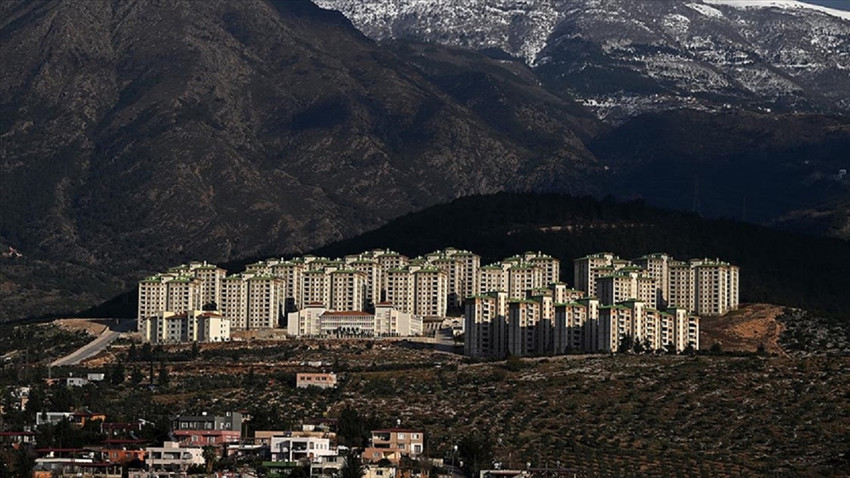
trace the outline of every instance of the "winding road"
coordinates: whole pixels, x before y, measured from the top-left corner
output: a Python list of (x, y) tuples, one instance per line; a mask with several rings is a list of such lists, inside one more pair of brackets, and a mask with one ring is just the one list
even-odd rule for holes
[(119, 337), (121, 333), (129, 331), (133, 329), (136, 323), (136, 319), (111, 319), (110, 324), (106, 330), (99, 336), (91, 342), (64, 357), (57, 359), (49, 365), (53, 367), (62, 366), (76, 365), (83, 361), (96, 355), (102, 351), (110, 344)]

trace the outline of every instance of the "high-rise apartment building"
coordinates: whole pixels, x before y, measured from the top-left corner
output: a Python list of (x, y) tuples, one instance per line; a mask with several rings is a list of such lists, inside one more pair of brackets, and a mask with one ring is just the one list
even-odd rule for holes
[(447, 308), (448, 284), (448, 278), (446, 273), (441, 269), (434, 267), (424, 267), (413, 272), (414, 296), (414, 307), (413, 314), (421, 316), (445, 316)]

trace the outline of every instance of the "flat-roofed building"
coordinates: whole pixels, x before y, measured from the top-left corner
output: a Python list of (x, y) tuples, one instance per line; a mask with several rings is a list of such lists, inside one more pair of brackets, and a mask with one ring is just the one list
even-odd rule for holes
[(250, 274), (243, 273), (227, 276), (222, 281), (221, 302), (220, 311), (222, 316), (230, 320), (232, 330), (244, 330), (247, 328), (248, 306), (248, 279), (253, 276)]
[(488, 294), (468, 297), (465, 302), (465, 311), (464, 318), (465, 322), (464, 351), (465, 355), (476, 357), (484, 357), (503, 358), (507, 352), (506, 322), (507, 318), (507, 292), (492, 292)]
[(324, 389), (331, 388), (336, 388), (337, 384), (337, 376), (333, 373), (309, 372), (300, 372), (296, 374), (296, 388), (303, 388), (316, 387)]
[(247, 329), (251, 330), (275, 328), (279, 326), (282, 312), (283, 300), (282, 294), (283, 286), (283, 281), (275, 276), (267, 275), (252, 276), (248, 280), (248, 304)]
[(506, 269), (499, 263), (479, 267), (479, 287), (478, 294), (486, 294), (490, 292), (501, 291), (508, 292), (508, 275)]
[(330, 305), (330, 292), (331, 288), (330, 279), (330, 275), (322, 269), (305, 270), (302, 274), (302, 291), (300, 299), (301, 303), (298, 308), (302, 308), (305, 304), (318, 303), (328, 306)]
[(414, 314), (422, 316), (445, 316), (447, 309), (448, 285), (448, 278), (446, 273), (441, 269), (434, 267), (424, 267), (413, 272), (414, 296)]
[(385, 286), (384, 295), (384, 302), (391, 303), (398, 311), (411, 314), (414, 310), (414, 277), (408, 268), (394, 268), (383, 271), (383, 278)]
[(321, 321), (321, 316), (328, 310), (320, 303), (310, 303), (299, 311), (291, 312), (287, 315), (287, 334), (294, 336), (317, 336), (322, 334)]
[(366, 286), (367, 278), (365, 273), (352, 269), (339, 269), (330, 273), (330, 308), (339, 311), (360, 311), (364, 310), (366, 303)]

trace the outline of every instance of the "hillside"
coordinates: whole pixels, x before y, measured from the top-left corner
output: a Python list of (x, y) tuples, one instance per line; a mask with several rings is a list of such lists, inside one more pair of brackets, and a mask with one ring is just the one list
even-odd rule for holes
[[(436, 352), (410, 341), (319, 340), (262, 341), (201, 344), (196, 355), (188, 343), (154, 348), (156, 368), (168, 370), (166, 383), (156, 375), (157, 388), (147, 388), (148, 361), (130, 358), (128, 345), (113, 345), (103, 356), (83, 367), (54, 369), (55, 376), (86, 371), (123, 371), (124, 384), (114, 385), (104, 383), (66, 389), (43, 398), (49, 410), (76, 405), (106, 413), (111, 421), (132, 421), (141, 416), (156, 425), (143, 436), (164, 439), (174, 415), (247, 410), (252, 416), (248, 431), (286, 429), (312, 419), (341, 417), (349, 406), (359, 412), (357, 422), (375, 428), (401, 421), (404, 427), (424, 429), (428, 438), (427, 453), (434, 457), (448, 456), (453, 445), (472, 435), (485, 445), (484, 464), (498, 461), (511, 468), (560, 464), (580, 477), (617, 476), (845, 476), (850, 464), (845, 453), (850, 359), (840, 356), (793, 358), (758, 356), (561, 356), (476, 364), (458, 355)], [(320, 360), (340, 375), (341, 387), (329, 391), (294, 388), (294, 373), (316, 369), (303, 364)], [(14, 426), (36, 414), (10, 411), (6, 422)], [(19, 382), (14, 369), (0, 376), (0, 386)], [(29, 377), (38, 378), (47, 371), (31, 368)], [(45, 397), (41, 386), (33, 388), (34, 396)]]
[[(322, 10), (306, 0), (276, 1), (141, 2), (14, 0), (0, 3), (0, 138), (0, 248), (13, 247), (25, 257), (4, 264), (0, 276), (4, 293), (0, 313), (3, 319), (75, 309), (96, 297), (119, 292), (139, 274), (192, 258), (229, 260), (273, 249), (304, 250), (378, 226), (399, 215), (463, 195), (510, 190), (593, 191), (593, 183), (582, 178), (599, 167), (580, 139), (595, 130), (596, 119), (569, 122), (570, 112), (557, 112), (557, 135), (551, 147), (541, 149), (502, 134), (483, 113), (462, 104), (402, 59), (363, 36), (339, 13)], [(62, 286), (73, 277), (92, 288)]]
[(844, 318), (850, 316), (850, 298), (845, 291), (850, 289), (850, 277), (845, 272), (850, 266), (850, 243), (841, 240), (807, 237), (728, 220), (705, 220), (693, 214), (658, 210), (639, 202), (625, 203), (555, 195), (503, 194), (464, 198), (402, 217), (380, 228), (357, 237), (320, 248), (315, 253), (333, 256), (380, 247), (390, 247), (412, 256), (448, 246), (470, 249), (482, 255), (482, 261), (493, 261), (526, 250), (542, 250), (562, 260), (561, 278), (572, 284), (572, 259), (594, 252), (611, 251), (628, 258), (662, 250), (679, 258), (702, 257), (719, 257), (741, 267), (741, 301), (760, 302), (819, 310)]

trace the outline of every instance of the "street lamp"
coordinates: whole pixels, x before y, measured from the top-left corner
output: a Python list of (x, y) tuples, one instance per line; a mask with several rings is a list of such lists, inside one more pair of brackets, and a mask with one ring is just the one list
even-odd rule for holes
[(455, 461), (458, 449), (458, 445), (453, 445), (452, 462), (452, 476), (454, 476), (455, 472)]

